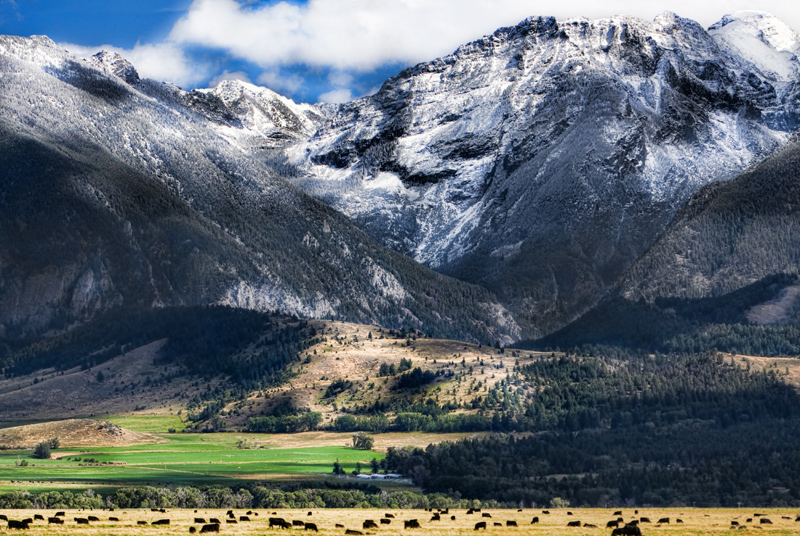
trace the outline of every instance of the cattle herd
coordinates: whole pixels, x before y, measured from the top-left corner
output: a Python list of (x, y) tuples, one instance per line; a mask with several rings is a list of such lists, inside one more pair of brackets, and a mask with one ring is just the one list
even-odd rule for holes
[[(335, 523), (333, 533), (351, 536), (377, 535), (381, 529), (412, 530), (432, 528), (456, 531), (466, 530), (483, 531), (498, 529), (511, 532), (521, 529), (519, 518), (524, 515), (523, 510), (517, 510), (517, 519), (501, 519), (512, 516), (509, 510), (495, 510), (493, 514), (474, 507), (459, 514), (448, 509), (429, 509), (423, 512), (431, 517), (420, 518), (421, 511), (402, 511), (396, 514), (385, 513), (380, 517), (374, 516), (370, 519), (353, 520), (353, 513), (367, 514), (362, 510), (350, 510), (348, 526), (342, 523)], [(241, 534), (244, 527), (231, 526), (246, 523), (262, 531), (266, 528), (276, 531), (295, 530), (318, 532), (328, 524), (320, 524), (323, 520), (316, 520), (314, 512), (309, 511), (302, 519), (288, 519), (275, 512), (259, 517), (259, 512), (249, 511), (237, 515), (233, 510), (228, 510), (221, 520), (215, 517), (200, 517), (196, 509), (194, 518), (176, 520), (184, 531), (188, 525), (188, 533), (218, 533), (226, 531), (232, 534)], [(120, 520), (119, 514), (100, 516), (100, 512), (90, 515), (86, 511), (74, 516), (69, 521), (65, 511), (58, 511), (48, 517), (38, 514), (21, 519), (10, 518), (5, 514), (0, 514), (0, 520), (6, 522), (8, 530), (27, 530), (36, 526), (59, 525), (58, 534), (63, 534), (67, 525), (82, 526), (102, 525), (105, 529), (118, 523), (121, 528), (126, 522)], [(685, 524), (681, 517), (660, 517), (654, 522), (648, 517), (639, 514), (638, 509), (624, 515), (623, 510), (616, 510), (605, 523), (605, 530), (611, 529), (611, 536), (642, 536), (643, 530)], [(763, 512), (744, 515), (736, 515), (737, 519), (730, 519), (730, 524), (718, 522), (711, 524), (722, 529), (739, 530), (771, 528), (773, 521)], [(554, 528), (552, 521), (559, 517), (545, 509), (530, 517), (531, 528)], [(158, 519), (136, 520), (136, 526), (164, 526), (173, 524), (165, 509), (151, 509)], [(559, 526), (569, 529), (574, 528), (603, 530), (601, 525), (582, 522), (571, 511), (567, 511), (565, 522)], [(790, 522), (792, 527), (800, 528), (800, 515), (794, 516), (780, 515), (780, 521), (784, 530)], [(141, 510), (130, 513), (124, 512), (129, 519), (127, 525), (133, 527), (131, 515), (141, 515)], [(337, 518), (322, 514), (326, 521)], [(460, 518), (462, 522), (455, 526), (447, 521), (455, 522)], [(461, 516), (473, 516), (473, 523), (466, 517)], [(707, 518), (710, 514), (700, 514)], [(524, 524), (529, 524), (526, 516)]]

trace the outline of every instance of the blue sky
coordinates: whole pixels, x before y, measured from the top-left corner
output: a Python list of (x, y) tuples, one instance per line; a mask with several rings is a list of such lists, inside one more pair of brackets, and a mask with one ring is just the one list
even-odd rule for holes
[(557, 3), (536, 0), (309, 0), (305, 1), (245, 0), (139, 0), (135, 2), (84, 0), (0, 0), (0, 34), (26, 35), (45, 34), (77, 55), (88, 56), (102, 48), (116, 50), (133, 62), (143, 76), (173, 82), (185, 88), (209, 87), (226, 78), (237, 78), (268, 87), (301, 102), (343, 102), (375, 91), (386, 78), (413, 64), (448, 54), (460, 45), (534, 15), (553, 15), (560, 19), (581, 16), (597, 18), (626, 14), (648, 19), (667, 9), (708, 26), (725, 14), (744, 9), (770, 10), (796, 30), (800, 29), (800, 12), (790, 0), (716, 0), (698, 3), (694, 0), (673, 0), (654, 2), (635, 0), (563, 0)]

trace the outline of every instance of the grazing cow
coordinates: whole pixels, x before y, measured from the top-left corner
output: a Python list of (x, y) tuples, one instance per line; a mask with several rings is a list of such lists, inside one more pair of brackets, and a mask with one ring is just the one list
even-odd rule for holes
[(608, 521), (606, 525), (606, 528), (618, 528), (619, 524), (620, 523), (616, 520), (611, 520), (613, 521)]
[(314, 532), (318, 532), (318, 529), (315, 523), (305, 523), (304, 528), (304, 530), (313, 530)]
[(156, 508), (151, 508), (150, 511), (153, 512), (157, 512), (160, 511)]
[(638, 520), (642, 523), (649, 523), (652, 521), (648, 518), (646, 517), (642, 517)]
[(518, 512), (522, 512), (523, 510), (524, 509), (520, 508), (516, 511)]
[(162, 519), (151, 522), (151, 525), (168, 525), (170, 524), (170, 520), (168, 519)]
[(412, 519), (410, 520), (405, 520), (404, 523), (404, 528), (407, 529), (417, 528), (421, 528), (421, 527), (417, 519)]
[(20, 521), (7, 519), (8, 526), (7, 524), (8, 529), (23, 530), (29, 530), (29, 523), (24, 520)]
[(381, 518), (380, 520), (380, 524), (387, 524), (387, 525), (391, 523), (391, 519), (385, 518)]
[(205, 524), (206, 522), (207, 521), (203, 518), (199, 517), (195, 517), (194, 519), (194, 523), (201, 524)]
[(251, 519), (247, 516), (240, 516), (239, 519), (239, 521), (244, 522), (249, 522), (250, 520)]
[(571, 516), (574, 514), (570, 511), (568, 511), (565, 513), (569, 516)]
[(109, 517), (109, 521), (117, 522), (120, 520), (116, 517)]
[(474, 510), (473, 509), (469, 509), (466, 513), (468, 515), (470, 515), (474, 513)]
[(89, 520), (85, 518), (77, 518), (77, 517), (73, 519), (78, 524), (89, 524)]
[(197, 531), (197, 529), (193, 526), (192, 525), (189, 529), (189, 533), (191, 534), (195, 534)]
[(736, 520), (732, 521), (731, 520), (731, 524), (732, 528), (734, 526), (739, 526), (739, 525), (738, 521), (734, 521)]
[(658, 521), (659, 524), (669, 524), (670, 522), (670, 518), (668, 517), (663, 517), (665, 518), (660, 518)]
[(498, 522), (494, 522), (493, 525), (496, 526), (502, 526), (502, 523)]
[(454, 515), (452, 515), (451, 518), (452, 521), (455, 521), (456, 520), (456, 516)]
[(439, 513), (434, 513), (430, 520), (431, 521), (439, 521), (441, 520), (440, 515)]
[(292, 526), (304, 526), (304, 522), (300, 520), (292, 520)]
[(338, 524), (335, 524), (335, 528), (344, 528), (344, 525), (340, 524), (336, 523)]
[(593, 524), (585, 523), (584, 523), (583, 527), (586, 528), (597, 528), (597, 526)]
[(481, 508), (473, 508), (473, 511), (476, 512), (481, 512)]
[(783, 519), (791, 520), (791, 517), (789, 516), (782, 516), (782, 520)]
[(385, 518), (394, 519), (395, 517), (394, 515), (389, 513), (385, 513), (384, 516)]
[(209, 524), (205, 524), (201, 527), (200, 532), (201, 533), (219, 532), (220, 523), (211, 523)]
[(539, 522), (540, 521), (538, 516), (532, 518), (531, 524), (538, 524)]
[(612, 515), (619, 516), (623, 515), (622, 512), (622, 511), (617, 510), (619, 511), (615, 511)]
[(64, 524), (64, 520), (59, 517), (48, 517), (48, 523), (51, 524)]
[(581, 522), (579, 521), (570, 521), (569, 523), (568, 521), (567, 527), (579, 527), (581, 526)]
[(349, 529), (346, 529), (345, 533), (346, 535), (357, 536), (363, 536), (363, 534), (361, 531)]
[(55, 513), (56, 518), (57, 517), (63, 517), (65, 516), (65, 512), (63, 511), (59, 511)]
[(482, 513), (482, 517), (486, 518), (490, 518), (492, 517), (490, 513), (486, 512), (488, 513)]
[(542, 514), (546, 514), (549, 515), (550, 513), (550, 511), (548, 510), (542, 510)]
[(231, 524), (238, 524), (237, 520), (235, 519), (226, 519), (226, 523)]
[(475, 524), (474, 530), (478, 530), (481, 529), (486, 530), (486, 523), (487, 522), (483, 521)]
[(637, 519), (635, 519), (631, 521), (626, 524), (632, 526), (636, 526), (639, 524), (639, 520)]
[(221, 524), (220, 520), (219, 520), (216, 518), (210, 518), (209, 520), (209, 524)]
[(748, 523), (752, 523), (753, 519), (754, 518), (747, 518), (746, 521)]
[(93, 522), (99, 522), (100, 520), (98, 517), (94, 516), (89, 516), (87, 517), (88, 521)]
[(33, 519), (36, 520), (40, 520), (44, 521), (44, 517), (43, 516), (39, 514), (35, 514)]
[(512, 520), (507, 520), (506, 522), (506, 526), (511, 527), (516, 527), (518, 526), (516, 521)]
[(683, 520), (679, 518), (677, 518), (676, 521), (676, 523), (683, 523)]
[(611, 536), (642, 536), (641, 529), (637, 526), (628, 525), (618, 528), (612, 530)]
[(767, 518), (763, 517), (760, 520), (760, 524), (772, 524), (771, 520)]
[(139, 520), (138, 522), (137, 520), (137, 525), (146, 525), (148, 524), (147, 521)]
[(235, 515), (233, 514), (233, 510), (228, 510), (226, 513), (226, 515), (231, 516)]
[(269, 528), (276, 526), (283, 528), (291, 528), (292, 525), (284, 520), (283, 518), (273, 517), (269, 517)]
[(370, 529), (375, 528), (375, 529), (379, 528), (377, 524), (372, 520), (365, 520), (362, 524), (362, 529), (367, 530), (365, 529)]

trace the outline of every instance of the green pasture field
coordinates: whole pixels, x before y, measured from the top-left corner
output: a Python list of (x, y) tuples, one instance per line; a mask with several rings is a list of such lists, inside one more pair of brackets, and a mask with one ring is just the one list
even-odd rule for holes
[[(79, 486), (83, 489), (99, 487), (137, 485), (231, 485), (252, 480), (311, 478), (326, 477), (331, 474), (334, 462), (338, 460), (349, 474), (359, 461), (364, 471), (369, 471), (371, 458), (382, 460), (384, 453), (356, 450), (343, 446), (331, 446), (284, 448), (270, 443), (270, 436), (262, 434), (165, 434), (160, 436), (167, 442), (120, 447), (69, 447), (52, 450), (53, 459), (41, 460), (33, 458), (30, 450), (0, 450), (0, 490), (7, 489), (50, 490), (65, 485)], [(244, 440), (257, 448), (241, 449), (236, 444)], [(20, 465), (24, 459), (28, 466)]]
[(135, 414), (131, 415), (121, 415), (109, 416), (102, 419), (129, 430), (142, 433), (163, 434), (167, 434), (171, 428), (180, 433), (185, 429), (185, 424), (178, 415), (152, 415)]

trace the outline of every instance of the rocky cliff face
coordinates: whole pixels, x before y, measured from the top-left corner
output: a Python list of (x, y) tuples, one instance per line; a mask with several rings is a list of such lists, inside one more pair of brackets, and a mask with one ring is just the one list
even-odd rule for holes
[(132, 66), (120, 57), (104, 53), (85, 61), (74, 58), (46, 38), (0, 37), (0, 225), (0, 334), (5, 340), (70, 326), (116, 306), (147, 307), (218, 303), (262, 310), (279, 310), (304, 316), (366, 321), (471, 339), (511, 341), (519, 335), (515, 323), (489, 292), (441, 275), (383, 247), (334, 210), (297, 190), (258, 159), (261, 152), (241, 140), (306, 138), (318, 119), (315, 109), (239, 83), (227, 83), (210, 92), (187, 93), (172, 85), (140, 79)]
[(667, 13), (650, 22), (624, 17), (598, 21), (533, 18), (462, 47), (449, 56), (416, 66), (387, 81), (375, 95), (340, 106), (307, 143), (288, 148), (288, 160), (304, 172), (294, 183), (342, 211), (380, 241), (440, 271), (492, 289), (533, 335), (554, 329), (591, 306), (616, 279), (657, 238), (682, 203), (697, 189), (713, 181), (728, 180), (784, 143), (799, 121), (797, 36), (772, 18), (759, 14), (728, 17), (707, 31), (692, 21)]

